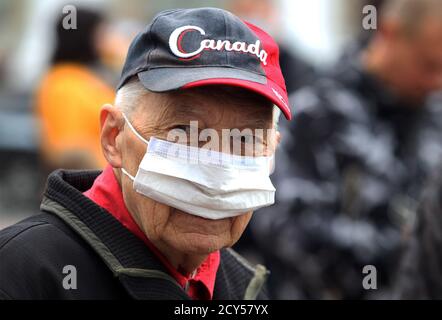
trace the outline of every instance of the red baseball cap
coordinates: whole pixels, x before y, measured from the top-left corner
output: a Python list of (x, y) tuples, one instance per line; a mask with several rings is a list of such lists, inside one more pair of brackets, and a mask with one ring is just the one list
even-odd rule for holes
[(195, 9), (179, 9), (163, 11), (156, 16), (143, 32), (137, 35), (129, 49), (117, 89), (121, 88), (130, 78), (136, 75), (145, 88), (153, 92), (165, 92), (173, 90), (212, 85), (226, 85), (240, 87), (260, 94), (278, 106), (287, 119), (291, 120), (291, 113), (284, 79), (279, 64), (279, 48), (273, 38), (263, 30), (252, 24), (244, 21), (227, 11), (216, 8), (199, 8)]

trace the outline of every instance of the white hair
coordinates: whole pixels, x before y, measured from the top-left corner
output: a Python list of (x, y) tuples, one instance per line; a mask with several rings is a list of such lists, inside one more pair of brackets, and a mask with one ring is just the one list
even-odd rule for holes
[(273, 121), (275, 129), (278, 129), (279, 122), (281, 114), (281, 112), (280, 108), (275, 105), (273, 105)]
[(128, 116), (132, 113), (135, 108), (140, 105), (140, 100), (147, 95), (148, 95), (149, 91), (144, 87), (138, 79), (134, 78), (134, 79), (130, 81), (117, 91), (115, 99), (115, 106)]

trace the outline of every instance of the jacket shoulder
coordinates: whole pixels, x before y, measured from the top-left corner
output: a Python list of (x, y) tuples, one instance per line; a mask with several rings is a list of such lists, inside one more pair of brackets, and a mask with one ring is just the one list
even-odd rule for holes
[[(112, 283), (107, 280), (112, 278), (111, 272), (104, 272), (106, 268), (89, 247), (60, 219), (50, 214), (45, 213), (27, 219), (0, 231), (0, 299), (52, 299), (93, 298), (102, 293), (89, 289), (93, 287), (106, 289), (106, 283)], [(62, 283), (66, 275), (67, 266), (73, 266), (78, 277), (78, 286), (86, 290), (67, 290)]]
[(21, 249), (36, 247), (40, 246), (44, 242), (50, 240), (50, 242), (54, 242), (52, 238), (51, 240), (48, 233), (57, 235), (57, 237), (66, 237), (71, 233), (67, 226), (59, 219), (49, 214), (43, 214), (28, 218), (6, 228), (0, 231), (0, 255), (5, 254), (10, 251)]
[[(52, 286), (57, 279), (53, 277), (57, 268), (56, 266), (60, 256), (66, 254), (70, 247), (66, 231), (51, 221), (56, 218), (50, 217), (45, 214), (26, 219), (0, 231), (0, 259), (1, 263), (0, 274), (0, 297), (8, 299), (42, 299), (46, 298), (45, 291)], [(58, 279), (62, 279), (62, 268), (60, 270)]]

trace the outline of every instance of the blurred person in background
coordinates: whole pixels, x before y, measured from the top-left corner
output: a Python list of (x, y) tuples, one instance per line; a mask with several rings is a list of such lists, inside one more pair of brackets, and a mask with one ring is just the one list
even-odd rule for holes
[(281, 13), (279, 12), (277, 0), (230, 0), (227, 5), (228, 10), (232, 12), (241, 18), (254, 24), (260, 27), (277, 39), (280, 51), (279, 59), (281, 68), (285, 79), (288, 92), (293, 92), (303, 86), (312, 83), (316, 76), (316, 71), (311, 65), (299, 57), (288, 48), (282, 41), (278, 41), (281, 33), (280, 26)]
[[(296, 107), (295, 122), (281, 135), (285, 138), (277, 157), (279, 161), (274, 177), (279, 193), (274, 207), (263, 209), (256, 216), (251, 226), (259, 250), (265, 253), (265, 262), (273, 272), (270, 278), (270, 290), (274, 298), (353, 298), (386, 297), (391, 294), (391, 283), (400, 259), (401, 230), (406, 229), (416, 214), (417, 201), (426, 178), (434, 173), (442, 157), (442, 127), (441, 100), (435, 99), (431, 105), (427, 99), (432, 93), (442, 88), (442, 0), (389, 0), (384, 3), (377, 31), (370, 39), (366, 48), (347, 52), (331, 71), (313, 85), (301, 89), (291, 97), (291, 103)], [(364, 265), (373, 265), (377, 268), (378, 290), (366, 291), (362, 286)]]
[[(114, 83), (109, 83), (104, 80), (109, 73), (105, 72), (100, 60), (100, 56), (109, 45), (105, 32), (106, 28), (106, 21), (104, 15), (100, 12), (83, 8), (77, 8), (77, 29), (65, 29), (63, 25), (64, 15), (60, 16), (56, 24), (56, 43), (52, 61), (52, 66), (42, 80), (36, 92), (36, 111), (41, 123), (41, 153), (47, 172), (59, 167), (68, 168), (102, 168), (105, 162), (99, 145), (100, 125), (97, 119), (102, 105), (113, 100), (114, 92), (112, 88)], [(121, 47), (120, 50), (127, 50), (127, 47)]]
[(106, 83), (111, 84), (114, 88), (118, 83), (118, 81), (125, 58), (132, 39), (142, 30), (143, 25), (134, 19), (120, 18), (121, 19), (109, 21), (100, 27), (99, 36), (97, 42), (97, 48), (99, 56), (99, 61), (93, 68), (103, 79)]

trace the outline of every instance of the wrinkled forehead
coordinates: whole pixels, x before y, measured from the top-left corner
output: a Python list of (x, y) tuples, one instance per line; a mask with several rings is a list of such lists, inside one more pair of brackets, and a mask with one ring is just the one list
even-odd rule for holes
[(207, 126), (221, 124), (226, 127), (242, 127), (271, 128), (273, 120), (273, 104), (259, 95), (245, 89), (232, 87), (210, 86), (205, 87), (181, 90), (165, 93), (156, 93), (157, 97), (149, 103), (155, 102), (156, 121), (168, 122), (181, 121), (179, 122), (201, 121)]

